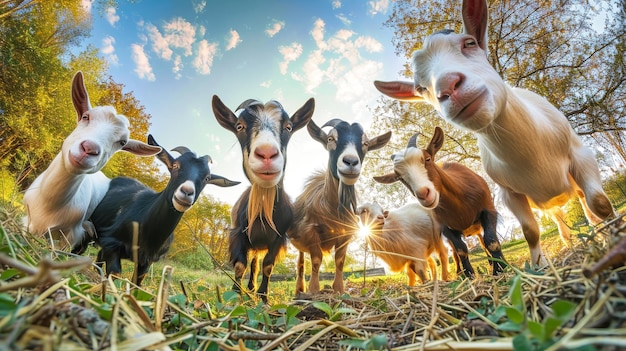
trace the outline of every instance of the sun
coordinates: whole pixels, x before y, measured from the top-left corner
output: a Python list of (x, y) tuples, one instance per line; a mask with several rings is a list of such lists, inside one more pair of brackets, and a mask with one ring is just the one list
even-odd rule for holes
[(359, 237), (365, 238), (366, 237), (370, 235), (370, 227), (361, 223), (359, 223), (358, 227), (359, 227), (357, 232)]

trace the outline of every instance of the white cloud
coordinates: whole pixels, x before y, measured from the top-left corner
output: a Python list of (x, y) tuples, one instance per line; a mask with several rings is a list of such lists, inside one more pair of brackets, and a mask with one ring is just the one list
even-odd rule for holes
[(271, 87), (272, 81), (270, 80), (262, 82), (261, 81), (260, 86), (264, 88), (269, 88)]
[(164, 25), (164, 36), (170, 47), (181, 48), (184, 56), (188, 56), (192, 54), (192, 45), (195, 40), (195, 29), (192, 24), (182, 18), (177, 17)]
[(201, 13), (204, 9), (206, 6), (206, 0), (201, 0), (203, 1), (194, 1), (192, 2), (193, 8), (195, 13)]
[(155, 53), (160, 57), (164, 59), (169, 61), (173, 55), (173, 51), (169, 48), (169, 44), (167, 39), (163, 36), (155, 26), (151, 24), (146, 25), (146, 29), (148, 33), (149, 38), (152, 42), (152, 48)]
[(119, 62), (117, 55), (115, 53), (115, 48), (114, 46), (115, 42), (115, 38), (111, 37), (112, 36), (108, 36), (104, 38), (103, 37), (101, 51), (102, 53), (109, 62), (113, 65), (117, 66)]
[(193, 60), (192, 64), (196, 69), (198, 73), (206, 75), (210, 74), (213, 61), (213, 59), (217, 51), (217, 44), (213, 43), (208, 43), (205, 39), (199, 42), (197, 57)]
[(338, 101), (347, 103), (359, 101), (370, 92), (372, 77), (380, 76), (383, 69), (383, 63), (367, 59), (362, 56), (362, 52), (382, 52), (382, 44), (370, 36), (360, 36), (354, 31), (343, 29), (337, 31), (326, 40), (325, 25), (324, 20), (318, 19), (314, 24), (311, 34), (317, 46), (316, 50), (309, 54), (300, 71), (291, 73), (291, 77), (295, 80), (302, 82), (307, 93), (314, 94), (316, 89), (323, 83), (332, 84), (336, 89), (336, 97)]
[(285, 24), (285, 22), (274, 19), (271, 24), (269, 24), (265, 32), (269, 37), (273, 37), (274, 36), (284, 28)]
[(134, 44), (131, 45), (132, 55), (132, 59), (136, 66), (135, 71), (141, 79), (145, 79), (149, 81), (153, 81), (156, 79), (151, 67), (148, 56), (146, 54), (142, 45)]
[(120, 20), (120, 18), (116, 13), (116, 9), (113, 7), (108, 7), (105, 11), (105, 16), (107, 21), (110, 25), (114, 27), (116, 23)]
[(368, 36), (363, 36), (365, 37), (360, 37), (356, 39), (355, 44), (357, 48), (364, 48), (366, 51), (371, 52), (382, 52), (383, 50), (383, 46), (380, 42), (373, 38)]
[(283, 61), (279, 65), (280, 70), (281, 74), (285, 75), (287, 73), (287, 69), (290, 62), (297, 60), (303, 52), (303, 48), (301, 44), (295, 42), (288, 46), (280, 46), (279, 51), (283, 57)]
[(175, 74), (175, 78), (178, 79), (182, 76), (181, 75), (180, 71), (182, 70), (183, 66), (182, 60), (179, 54), (174, 57), (172, 72)]
[(239, 43), (243, 42), (242, 41), (238, 32), (232, 29), (231, 29), (229, 33), (229, 37), (227, 39), (226, 51), (228, 51), (237, 47)]
[(332, 7), (333, 9), (337, 9), (341, 7), (342, 5), (340, 0), (333, 0), (332, 3)]
[(389, 0), (376, 0), (374, 1), (369, 1), (369, 13), (370, 15), (374, 15), (382, 13), (386, 13), (389, 7)]
[(336, 16), (345, 26), (348, 26), (352, 24), (351, 20), (347, 18), (344, 14), (340, 14)]

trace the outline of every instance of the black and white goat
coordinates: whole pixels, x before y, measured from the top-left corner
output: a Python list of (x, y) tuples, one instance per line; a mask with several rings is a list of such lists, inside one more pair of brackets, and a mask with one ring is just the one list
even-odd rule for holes
[(82, 242), (86, 234), (85, 229), (92, 229), (85, 223), (108, 189), (110, 179), (100, 172), (114, 153), (121, 150), (142, 156), (152, 156), (161, 151), (160, 147), (148, 145), (137, 140), (129, 139), (129, 123), (126, 117), (118, 114), (112, 106), (91, 107), (88, 94), (84, 84), (82, 72), (77, 72), (73, 78), (71, 90), (72, 101), (77, 114), (77, 126), (65, 139), (59, 152), (45, 171), (39, 175), (26, 191), (23, 200), (27, 214), (26, 225), (30, 233), (39, 236), (49, 232), (56, 236), (57, 231), (66, 237), (61, 243), (63, 247), (71, 247), (78, 251), (77, 245)]
[[(100, 264), (106, 263), (106, 274), (121, 274), (121, 259), (133, 259), (133, 248), (134, 222), (138, 224), (138, 236), (136, 284), (140, 285), (151, 264), (159, 260), (167, 253), (174, 238), (173, 232), (183, 215), (197, 200), (205, 185), (212, 184), (223, 187), (235, 186), (239, 183), (211, 173), (209, 168), (210, 156), (198, 157), (186, 147), (178, 147), (172, 150), (181, 154), (176, 159), (164, 149), (157, 155), (158, 159), (166, 165), (170, 173), (170, 179), (164, 190), (157, 193), (135, 179), (126, 177), (119, 177), (112, 179), (108, 191), (93, 213), (91, 219), (97, 234), (96, 242), (100, 249), (97, 260)], [(151, 135), (147, 138), (149, 144), (159, 146)]]
[(369, 139), (359, 123), (349, 123), (336, 118), (325, 123), (322, 127), (333, 127), (327, 134), (311, 120), (307, 126), (309, 134), (326, 148), (329, 154), (327, 171), (318, 171), (309, 178), (302, 193), (295, 201), (294, 224), (288, 231), (290, 241), (299, 251), (297, 270), (296, 293), (304, 292), (304, 253), (308, 252), (311, 256), (312, 270), (309, 286), (310, 293), (319, 293), (319, 271), (323, 255), (329, 253), (334, 247), (335, 255), (335, 275), (333, 286), (335, 292), (344, 293), (343, 268), (348, 244), (353, 238), (358, 228), (358, 219), (355, 214), (357, 203), (355, 184), (360, 176), (362, 164), (368, 151), (379, 149), (388, 143), (391, 137), (391, 132)]
[(445, 282), (448, 278), (448, 252), (442, 238), (440, 224), (434, 218), (432, 211), (427, 210), (417, 203), (412, 203), (393, 210), (384, 210), (377, 202), (361, 204), (357, 210), (361, 223), (369, 229), (369, 233), (365, 238), (370, 249), (375, 250), (374, 254), (383, 260), (394, 273), (406, 270), (409, 286), (414, 286), (417, 280), (422, 283), (429, 279), (426, 274), (426, 265), (428, 264), (432, 279), (436, 279), (436, 265), (431, 255), (436, 252), (442, 267), (441, 279)]
[(240, 292), (242, 288), (241, 281), (246, 269), (249, 253), (251, 253), (249, 289), (254, 292), (258, 273), (258, 254), (265, 252), (262, 265), (263, 278), (257, 293), (266, 303), (269, 281), (277, 256), (282, 255), (286, 249), (287, 237), (286, 232), (293, 222), (293, 206), (283, 187), (283, 181), (286, 164), (286, 149), (292, 134), (309, 123), (314, 111), (314, 99), (310, 99), (290, 117), (278, 101), (270, 101), (264, 104), (260, 101), (249, 99), (240, 104), (235, 114), (215, 95), (212, 104), (215, 117), (220, 125), (235, 134), (242, 148), (243, 160), (243, 170), (251, 185), (241, 196), (232, 208), (229, 242), (230, 261), (234, 268), (236, 281), (233, 289)]
[(464, 0), (462, 7), (464, 34), (457, 34), (449, 30), (434, 33), (426, 39), (421, 49), (414, 52), (412, 64), (414, 73), (414, 82), (375, 82), (376, 88), (386, 95), (401, 100), (426, 102), (432, 105), (445, 120), (460, 128), (474, 133), (477, 138), (484, 170), (501, 187), (503, 201), (520, 222), (530, 249), (532, 263), (541, 266), (547, 264), (541, 249), (539, 227), (530, 206), (549, 211), (558, 226), (563, 241), (568, 242), (570, 234), (569, 228), (564, 222), (562, 207), (570, 198), (578, 197), (587, 218), (595, 224), (616, 214), (603, 188), (598, 165), (592, 151), (583, 144), (565, 116), (543, 97), (527, 90), (509, 87), (487, 61), (487, 41), (488, 10), (486, 0)]

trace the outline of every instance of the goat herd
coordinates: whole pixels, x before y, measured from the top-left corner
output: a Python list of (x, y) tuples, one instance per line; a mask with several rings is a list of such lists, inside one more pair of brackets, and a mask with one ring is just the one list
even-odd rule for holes
[[(428, 279), (427, 264), (434, 279), (436, 270), (430, 253), (436, 252), (442, 265), (441, 279), (447, 280), (447, 252), (442, 241), (442, 233), (451, 243), (458, 274), (475, 275), (462, 236), (478, 234), (496, 275), (503, 270), (505, 263), (496, 232), (497, 214), (486, 181), (460, 163), (435, 164), (435, 156), (443, 143), (443, 131), (437, 127), (430, 143), (423, 150), (416, 145), (416, 135), (408, 141), (407, 148), (391, 155), (394, 173), (373, 177), (380, 183), (402, 182), (417, 199), (416, 203), (385, 212), (376, 202), (358, 205), (355, 188), (366, 153), (386, 146), (392, 132), (369, 138), (360, 125), (333, 118), (320, 127), (313, 121), (314, 99), (310, 99), (290, 117), (277, 101), (246, 100), (233, 112), (215, 95), (211, 105), (217, 122), (236, 136), (242, 148), (244, 173), (251, 184), (232, 208), (229, 238), (230, 261), (235, 271), (235, 289), (241, 291), (243, 276), (250, 262), (249, 289), (254, 291), (261, 257), (263, 278), (256, 292), (266, 302), (272, 268), (290, 241), (298, 250), (296, 292), (304, 292), (304, 254), (309, 253), (312, 267), (308, 291), (319, 292), (319, 271), (323, 255), (333, 250), (336, 268), (333, 291), (344, 292), (343, 269), (347, 247), (360, 220), (373, 228), (367, 244), (396, 271), (406, 268), (410, 285)], [(451, 124), (476, 135), (485, 172), (501, 187), (503, 201), (521, 223), (534, 266), (546, 265), (539, 238), (539, 228), (530, 206), (550, 212), (565, 242), (570, 236), (561, 207), (573, 196), (577, 196), (589, 221), (595, 224), (616, 214), (602, 187), (598, 165), (591, 150), (584, 146), (563, 115), (543, 98), (531, 92), (506, 85), (487, 61), (487, 6), (485, 0), (463, 1), (464, 34), (443, 31), (431, 34), (413, 55), (414, 82), (374, 82), (376, 89), (393, 99), (428, 102)], [(80, 71), (72, 81), (72, 100), (77, 113), (77, 127), (64, 141), (61, 151), (44, 172), (39, 175), (24, 195), (28, 231), (35, 235), (57, 232), (63, 233), (74, 253), (82, 254), (92, 240), (100, 247), (97, 264), (106, 263), (106, 274), (121, 274), (121, 258), (137, 261), (135, 280), (139, 285), (151, 264), (161, 258), (168, 250), (173, 238), (173, 232), (183, 213), (192, 206), (207, 183), (223, 187), (240, 184), (210, 172), (208, 155), (200, 157), (183, 146), (173, 150), (181, 155), (176, 159), (149, 136), (147, 143), (129, 139), (129, 121), (109, 106), (92, 108)], [(287, 145), (293, 133), (306, 126), (310, 136), (328, 150), (328, 169), (313, 174), (293, 204), (283, 187)], [(168, 167), (171, 177), (165, 189), (159, 194), (134, 179), (121, 177), (110, 180), (100, 172), (110, 157), (120, 149), (141, 156), (155, 156)]]

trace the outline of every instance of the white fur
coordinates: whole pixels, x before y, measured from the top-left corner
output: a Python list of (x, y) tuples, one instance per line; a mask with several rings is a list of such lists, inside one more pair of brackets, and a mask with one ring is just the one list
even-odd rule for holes
[(474, 133), (477, 137), (484, 169), (501, 188), (503, 200), (519, 220), (530, 248), (532, 263), (542, 265), (546, 264), (539, 241), (539, 228), (530, 206), (550, 212), (557, 223), (563, 240), (567, 242), (569, 238), (569, 229), (563, 222), (563, 214), (561, 208), (571, 196), (577, 195), (589, 220), (594, 224), (607, 217), (614, 216), (613, 209), (602, 187), (598, 165), (591, 150), (584, 146), (564, 115), (544, 98), (530, 91), (508, 86), (488, 63), (486, 45), (487, 9), (485, 0), (465, 0), (463, 8), (465, 34), (434, 34), (426, 39), (422, 48), (413, 54), (414, 82), (374, 82), (378, 89), (385, 94), (396, 99), (411, 101), (423, 101), (432, 105), (445, 120), (460, 128)]
[(108, 189), (110, 180), (100, 171), (116, 151), (123, 150), (142, 155), (153, 155), (161, 150), (157, 147), (153, 147), (135, 140), (129, 139), (129, 122), (125, 116), (117, 114), (113, 107), (107, 106), (91, 108), (81, 73), (77, 73), (72, 84), (72, 97), (77, 113), (77, 126), (64, 141), (61, 149), (46, 170), (40, 174), (25, 192), (23, 201), (27, 214), (26, 223), (29, 233), (37, 235), (42, 235), (49, 231), (60, 231), (68, 241), (62, 242), (62, 246), (73, 246), (81, 241), (85, 233), (83, 224), (89, 217)]
[[(386, 262), (392, 271), (398, 272), (405, 269), (409, 278), (409, 285), (414, 285), (416, 273), (420, 281), (426, 280), (426, 264), (428, 263), (432, 276), (436, 276), (436, 267), (430, 255), (436, 251), (442, 264), (442, 279), (447, 281), (447, 271), (448, 255), (441, 236), (440, 226), (433, 218), (430, 211), (424, 209), (419, 204), (413, 203), (385, 213), (379, 204), (374, 202), (361, 205), (357, 210), (362, 224), (370, 227), (370, 234), (365, 238), (371, 250), (382, 251), (387, 253), (374, 253)], [(415, 274), (408, 266), (414, 263), (416, 270)], [(415, 258), (413, 260), (393, 254), (397, 254)]]

